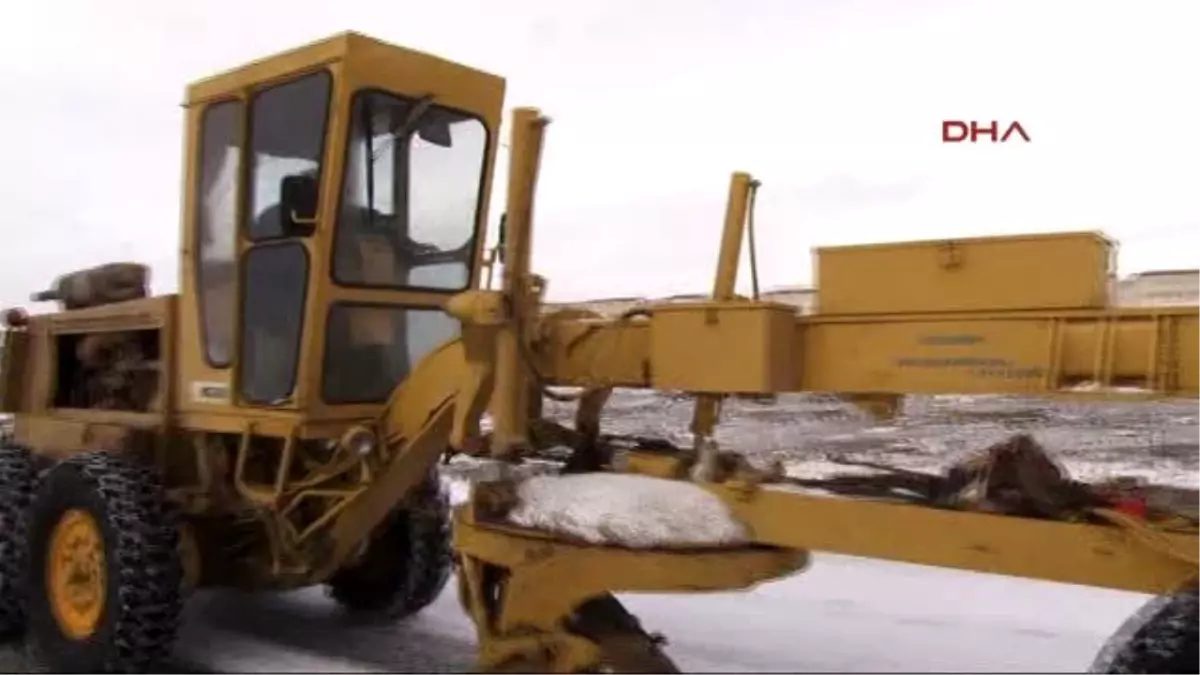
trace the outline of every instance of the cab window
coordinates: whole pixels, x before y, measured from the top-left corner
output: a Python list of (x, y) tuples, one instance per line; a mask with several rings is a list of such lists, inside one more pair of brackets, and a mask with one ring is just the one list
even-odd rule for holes
[(429, 100), (414, 100), (376, 91), (357, 92), (352, 102), (346, 162), (332, 262), (333, 278), (339, 285), (455, 291), (465, 289), (470, 280), (487, 143), (487, 129), (479, 119), (441, 106)]
[(240, 172), (242, 104), (238, 99), (209, 104), (202, 114), (198, 179), (196, 191), (196, 279), (206, 360), (212, 367), (221, 368), (230, 365), (234, 334), (236, 293), (237, 187)]
[(424, 357), (446, 342), (459, 336), (460, 323), (439, 308), (428, 308), (348, 303), (334, 303), (328, 312), (322, 390), (322, 398), (327, 403), (334, 404), (383, 402), (420, 361)]
[(322, 71), (257, 92), (252, 101), (252, 115), (250, 132), (251, 154), (251, 175), (248, 193), (246, 233), (249, 239), (256, 241), (282, 237), (286, 234), (280, 208), (281, 182), (287, 176), (311, 176), (319, 185), (331, 80), (328, 71)]

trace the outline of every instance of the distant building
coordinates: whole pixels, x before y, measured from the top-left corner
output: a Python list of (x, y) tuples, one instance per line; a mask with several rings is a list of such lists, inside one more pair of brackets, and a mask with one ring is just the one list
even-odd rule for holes
[(1119, 306), (1152, 306), (1195, 305), (1200, 303), (1200, 270), (1190, 269), (1188, 270), (1170, 270), (1152, 271), (1131, 275), (1117, 282), (1116, 301)]
[(761, 294), (761, 299), (796, 306), (799, 314), (813, 314), (816, 309), (816, 288), (796, 286), (770, 289)]
[[(606, 298), (569, 302), (554, 302), (546, 303), (546, 312), (566, 308), (585, 308), (610, 318), (617, 316), (631, 309), (653, 303), (676, 303), (697, 302), (706, 300), (709, 296), (701, 293), (680, 294), (659, 298), (629, 297)], [(766, 290), (760, 293), (760, 299), (794, 305), (800, 314), (808, 314), (813, 312), (815, 304), (815, 290), (807, 287), (785, 287)], [(741, 293), (738, 297), (745, 299), (747, 296)]]

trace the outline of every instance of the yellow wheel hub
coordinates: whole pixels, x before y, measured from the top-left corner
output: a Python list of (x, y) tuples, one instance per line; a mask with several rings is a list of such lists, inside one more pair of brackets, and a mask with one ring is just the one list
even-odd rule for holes
[(69, 637), (79, 640), (89, 637), (96, 631), (104, 608), (106, 595), (106, 565), (103, 538), (99, 525), (90, 514), (82, 510), (72, 509), (64, 513), (51, 534), (47, 558), (47, 590), (52, 611), (63, 633)]

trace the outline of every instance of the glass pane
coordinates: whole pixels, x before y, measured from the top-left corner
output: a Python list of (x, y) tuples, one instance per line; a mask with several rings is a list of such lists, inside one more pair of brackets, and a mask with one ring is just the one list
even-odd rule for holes
[(291, 395), (295, 383), (304, 313), (304, 307), (309, 265), (307, 251), (301, 243), (289, 243), (258, 245), (245, 254), (245, 277), (243, 337), (241, 367), (241, 387), (243, 397), (251, 402), (267, 404), (281, 403)]
[(279, 209), (281, 180), (290, 175), (311, 174), (319, 179), (330, 88), (330, 76), (325, 70), (299, 79), (258, 92), (252, 100), (251, 145), (253, 151), (247, 220), (248, 237), (256, 241), (284, 236), (284, 231)]
[(241, 153), (239, 141), (242, 104), (238, 101), (228, 101), (209, 106), (203, 114), (200, 145), (199, 182), (196, 195), (197, 251), (197, 282), (206, 356), (209, 363), (216, 367), (227, 367), (231, 361), (236, 293), (236, 202)]
[(460, 323), (439, 309), (417, 309), (392, 306), (337, 304), (330, 308), (326, 342), (322, 398), (329, 403), (358, 403), (383, 401), (421, 359), (440, 345), (459, 335)]
[(383, 287), (417, 287), (444, 290), (463, 290), (468, 282), (473, 258), (476, 220), (488, 133), (481, 121), (436, 105), (421, 106), (413, 123), (413, 101), (377, 92), (357, 94), (351, 112), (351, 126), (334, 254), (334, 279), (343, 284)]

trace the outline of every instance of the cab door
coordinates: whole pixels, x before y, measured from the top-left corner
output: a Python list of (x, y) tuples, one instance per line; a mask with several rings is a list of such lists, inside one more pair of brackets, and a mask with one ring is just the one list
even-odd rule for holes
[(249, 99), (248, 147), (242, 230), (238, 398), (243, 405), (294, 408), (302, 344), (309, 321), (305, 311), (311, 284), (313, 222), (298, 227), (282, 205), (287, 180), (313, 186), (321, 185), (325, 139), (328, 124), (332, 77), (325, 69), (255, 90)]
[(320, 399), (327, 406), (350, 407), (380, 405), (426, 353), (459, 334), (459, 323), (440, 309), (449, 297), (468, 288), (476, 265), (476, 243), (489, 137), (485, 122), (477, 116), (445, 106), (431, 98), (423, 99), (367, 87), (354, 92), (349, 102), (345, 158), (331, 256), (332, 285), (327, 313)]

